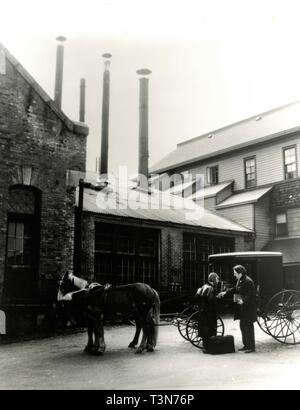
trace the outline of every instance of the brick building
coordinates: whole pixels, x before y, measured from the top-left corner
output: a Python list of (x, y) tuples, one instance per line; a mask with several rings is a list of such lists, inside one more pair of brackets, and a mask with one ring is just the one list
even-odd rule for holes
[(86, 139), (89, 129), (83, 124), (70, 121), (51, 99), (8, 51), (4, 46), (0, 44), (0, 224), (0, 308), (5, 311), (9, 318), (7, 322), (8, 334), (20, 334), (34, 331), (37, 325), (43, 323), (55, 298), (57, 286), (57, 280), (66, 269), (72, 269), (74, 242), (74, 216), (75, 190), (66, 188), (66, 171), (70, 169), (84, 171), (86, 159)]
[[(300, 288), (300, 180), (299, 176), (300, 154), (300, 102), (298, 101), (200, 136), (182, 143), (172, 152), (152, 167), (151, 172), (160, 175), (162, 182), (165, 176), (177, 173), (183, 175), (187, 173), (193, 176), (200, 174), (205, 175), (204, 201), (205, 207), (254, 231), (255, 237), (245, 250), (258, 250), (279, 251), (283, 253), (283, 260), (288, 282), (287, 286)], [(195, 192), (190, 197), (196, 201), (203, 199), (203, 195)], [(176, 194), (182, 194), (182, 190), (175, 186)]]

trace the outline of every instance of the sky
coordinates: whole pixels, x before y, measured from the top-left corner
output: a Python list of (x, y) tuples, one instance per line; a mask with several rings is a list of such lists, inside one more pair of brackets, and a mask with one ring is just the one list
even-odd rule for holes
[(291, 102), (300, 99), (300, 50), (299, 1), (235, 0), (87, 0), (83, 1), (73, 0), (0, 0), (1, 23), (0, 28), (0, 40), (52, 98), (54, 94), (56, 47), (55, 38), (60, 35), (66, 35), (63, 97), (62, 108), (70, 119), (79, 121), (79, 86), (81, 77), (86, 79), (86, 122), (90, 129), (87, 148), (87, 170), (95, 171), (96, 156), (100, 156), (103, 62), (102, 54), (109, 52), (113, 55), (111, 66), (111, 93), (109, 139), (109, 171), (118, 174), (118, 166), (127, 166), (129, 174), (137, 172), (138, 160), (139, 106), (139, 83), (136, 71), (141, 68), (148, 68), (152, 71), (149, 87), (149, 140), (150, 166), (174, 149), (178, 143)]

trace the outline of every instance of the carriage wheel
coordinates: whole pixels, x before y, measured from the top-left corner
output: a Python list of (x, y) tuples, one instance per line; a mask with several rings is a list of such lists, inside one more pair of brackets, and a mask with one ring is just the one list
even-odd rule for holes
[(188, 340), (188, 338), (186, 334), (186, 330), (187, 322), (190, 317), (195, 311), (195, 309), (191, 307), (189, 307), (183, 310), (183, 311), (176, 320), (176, 324), (179, 332), (182, 337), (186, 340)]
[(257, 323), (263, 332), (270, 336), (270, 334), (268, 330), (268, 320), (266, 315), (262, 315), (257, 317)]
[[(188, 319), (186, 327), (186, 332), (187, 340), (188, 340), (196, 347), (201, 349), (203, 348), (203, 344), (202, 337), (199, 336), (198, 316), (198, 312), (196, 312)], [(219, 316), (217, 319), (217, 336), (223, 336), (225, 328), (224, 329), (224, 324), (221, 318)]]
[(273, 296), (268, 303), (266, 307), (265, 320), (264, 318), (265, 324), (268, 334), (278, 341), (285, 344), (300, 344), (300, 292), (293, 290), (285, 290)]

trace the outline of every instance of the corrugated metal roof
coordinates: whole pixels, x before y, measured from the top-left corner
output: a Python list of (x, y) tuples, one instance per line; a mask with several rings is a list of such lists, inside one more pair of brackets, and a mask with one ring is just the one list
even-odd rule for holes
[(177, 145), (177, 148), (150, 168), (151, 173), (166, 171), (175, 168), (208, 158), (214, 155), (222, 154), (260, 142), (295, 131), (300, 131), (300, 101), (299, 101), (280, 107), (228, 126), (208, 133)]
[(251, 190), (247, 191), (237, 194), (231, 196), (218, 205), (217, 204), (216, 209), (222, 209), (228, 207), (257, 202), (258, 200), (272, 189), (272, 185), (271, 187), (255, 189), (256, 190)]
[(300, 238), (287, 238), (289, 239), (284, 239), (274, 240), (268, 243), (264, 249), (264, 250), (268, 251), (281, 252), (283, 255), (283, 263), (286, 264), (299, 264), (300, 262)]
[[(161, 222), (167, 222), (184, 225), (195, 226), (206, 228), (238, 232), (243, 233), (252, 233), (253, 231), (214, 213), (199, 207), (193, 201), (180, 198), (174, 195), (167, 195), (161, 192), (153, 190), (150, 194), (134, 189), (116, 191), (111, 189), (109, 194), (89, 189), (85, 189), (84, 196), (84, 211), (104, 215), (108, 215), (126, 218), (131, 218)], [(159, 209), (154, 209), (153, 204), (160, 204)], [(192, 216), (197, 216), (197, 219), (187, 219)], [(78, 189), (77, 191), (77, 204), (78, 202)], [(127, 205), (130, 199), (130, 206)], [(157, 202), (159, 197), (160, 203)], [(108, 201), (111, 201), (109, 205)]]

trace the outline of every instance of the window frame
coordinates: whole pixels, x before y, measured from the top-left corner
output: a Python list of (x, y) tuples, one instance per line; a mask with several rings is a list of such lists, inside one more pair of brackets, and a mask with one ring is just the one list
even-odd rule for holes
[[(293, 144), (293, 145), (282, 147), (283, 168), (283, 176), (285, 181), (286, 181), (298, 178), (298, 167), (297, 148), (297, 144)], [(296, 173), (295, 177), (291, 178), (286, 178), (286, 170), (285, 155), (285, 151), (289, 150), (290, 149), (294, 149), (295, 151), (295, 164), (296, 166), (295, 175)]]
[[(214, 165), (210, 166), (207, 166), (206, 171), (206, 183), (210, 186), (214, 186), (219, 184), (219, 165)], [(211, 182), (211, 170), (215, 168), (217, 171), (217, 181), (215, 182)]]
[[(275, 237), (285, 237), (289, 236), (288, 221), (288, 216), (287, 211), (283, 211), (281, 212), (277, 212), (276, 211), (274, 220), (275, 228)], [(280, 215), (285, 215), (286, 223), (285, 221), (286, 229), (286, 233), (282, 234), (280, 234), (279, 235), (277, 225), (278, 227), (277, 220), (277, 216)]]
[[(244, 158), (244, 175), (245, 189), (249, 189), (257, 187), (257, 166), (256, 155), (255, 155), (248, 157)], [(247, 185), (247, 176), (248, 174), (246, 172), (247, 169), (246, 162), (250, 160), (254, 160), (255, 172), (255, 179), (249, 181), (254, 181), (254, 185), (250, 186)]]

